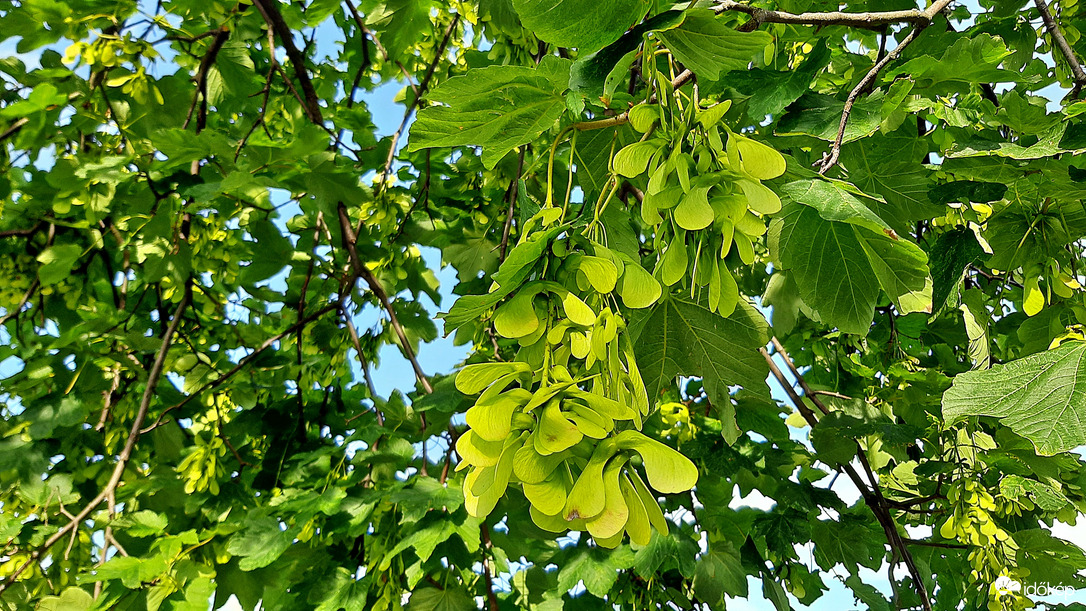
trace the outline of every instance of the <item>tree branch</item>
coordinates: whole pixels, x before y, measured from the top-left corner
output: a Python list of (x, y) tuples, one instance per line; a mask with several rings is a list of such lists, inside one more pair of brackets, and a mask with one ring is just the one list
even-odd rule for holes
[[(13, 136), (30, 121), (29, 117), (21, 117), (0, 134), (0, 143)], [(78, 92), (73, 92), (68, 95), (68, 101), (70, 102), (81, 96), (82, 94)], [(48, 108), (51, 110), (57, 107), (56, 106)], [(92, 83), (91, 87), (92, 91), (94, 87)]]
[(141, 432), (146, 433), (161, 425), (166, 415), (170, 412), (186, 405), (205, 391), (216, 388), (224, 383), (244, 368), (264, 351), (280, 340), (328, 312), (336, 310), (340, 307), (340, 303), (331, 303), (308, 315), (278, 334), (266, 340), (258, 348), (241, 360), (231, 369), (214, 380), (206, 383), (179, 402), (163, 411), (153, 423)]
[(198, 70), (195, 76), (197, 90), (190, 105), (182, 128), (187, 129), (198, 103), (201, 102), (201, 111), (197, 118), (197, 134), (206, 126), (207, 106), (207, 81), (210, 69), (215, 62), (219, 52), (229, 37), (231, 31), (224, 25), (214, 31), (214, 37), (207, 51), (201, 60)]
[(516, 175), (511, 183), (507, 193), (508, 203), (507, 214), (504, 225), (500, 246), (499, 261), (505, 260), (512, 224), (518, 193), (519, 182), (523, 168), (525, 152), (525, 147), (521, 147), (518, 157), (518, 162)]
[(62, 527), (31, 553), (29, 558), (0, 583), (0, 595), (30, 566), (40, 560), (51, 547), (66, 536), (73, 533), (99, 504), (112, 496), (120, 483), (125, 469), (141, 433), (141, 429), (156, 390), (157, 385), (163, 371), (165, 360), (185, 310), (191, 302), (192, 298), (191, 282), (186, 282), (184, 293), (162, 338), (162, 342), (148, 375), (147, 383), (137, 412), (124, 447), (120, 453), (110, 478), (103, 489)]
[[(887, 507), (887, 501), (883, 495), (863, 449), (855, 442), (857, 456), (871, 484), (867, 485), (853, 467), (849, 464), (845, 463), (836, 468), (846, 474), (860, 492), (864, 500), (883, 529), (895, 558), (901, 558), (906, 565), (925, 610), (931, 611), (930, 597), (919, 570)], [(758, 349), (768, 364), (772, 374), (777, 379), (801, 414), (813, 428), (818, 423), (812, 411), (805, 404), (765, 348)], [(829, 412), (818, 398), (811, 393), (804, 379), (777, 339), (773, 337), (773, 344), (796, 378), (800, 386), (811, 400), (824, 414)]]
[(459, 22), (460, 15), (456, 14), (445, 32), (442, 40), (439, 45), (423, 79), (415, 90), (415, 95), (411, 103), (407, 108), (399, 126), (392, 136), (389, 151), (380, 178), (378, 186), (379, 194), (383, 193), (396, 155), (396, 146), (405, 129), (412, 115), (420, 103), (422, 95), (426, 92), (437, 66), (443, 57), (449, 41)]
[(489, 529), (485, 521), (480, 525), (481, 533), (481, 538), (484, 545), (484, 552), (482, 564), (487, 592), (488, 611), (499, 611), (499, 605), (494, 590), (489, 559), (490, 551), (492, 547), (492, 543), (490, 537)]
[(298, 49), (293, 41), (291, 28), (286, 24), (274, 2), (266, 0), (253, 0), (253, 3), (261, 13), (270, 28), (273, 28), (281, 40), (285, 50), (294, 70), (295, 75), (299, 82), (305, 99), (303, 107), (309, 119), (317, 125), (323, 125), (323, 119), (320, 109), (319, 100), (305, 66), (305, 57)]
[(1059, 28), (1058, 24), (1050, 12), (1049, 8), (1044, 0), (1033, 0), (1039, 12), (1047, 30), (1053, 39), (1057, 47), (1067, 62), (1074, 78), (1075, 84), (1071, 92), (1071, 97), (1076, 98), (1086, 82), (1086, 73), (1076, 55)]
[(906, 47), (913, 42), (926, 27), (931, 23), (935, 16), (947, 7), (954, 0), (937, 0), (927, 9), (921, 13), (923, 20), (915, 22), (915, 26), (903, 41), (892, 50), (886, 53), (870, 70), (853, 89), (846, 100), (842, 113), (838, 131), (830, 151), (818, 162), (820, 174), (824, 174), (838, 162), (845, 132), (852, 109), (857, 100), (868, 88), (872, 86), (880, 71), (887, 65), (898, 58)]
[[(828, 26), (845, 26), (866, 29), (880, 29), (884, 26), (899, 23), (908, 23), (927, 26), (939, 11), (913, 9), (909, 10), (857, 13), (849, 13), (837, 11), (812, 13), (808, 12), (797, 14), (782, 11), (762, 9), (730, 0), (722, 0), (714, 7), (717, 13), (731, 11), (744, 13), (751, 16), (755, 25), (751, 30), (764, 23), (777, 23), (795, 25)], [(744, 23), (744, 29), (748, 26)]]
[(378, 299), (389, 317), (391, 325), (397, 337), (404, 354), (411, 364), (416, 377), (427, 394), (433, 393), (433, 389), (426, 375), (420, 365), (402, 326), (399, 321), (388, 295), (378, 279), (359, 257), (355, 245), (357, 238), (352, 228), (346, 207), (343, 202), (339, 202), (337, 208), (342, 231), (344, 244), (348, 252), (350, 261), (356, 276), (365, 280), (370, 289)]

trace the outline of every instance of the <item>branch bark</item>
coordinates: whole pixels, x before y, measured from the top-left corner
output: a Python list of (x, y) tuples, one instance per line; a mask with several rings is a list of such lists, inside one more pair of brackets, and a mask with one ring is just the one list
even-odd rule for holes
[(887, 65), (898, 58), (906, 47), (914, 41), (924, 29), (929, 26), (934, 18), (954, 0), (937, 0), (927, 9), (921, 12), (923, 20), (914, 22), (915, 26), (901, 43), (882, 57), (853, 89), (846, 100), (839, 125), (838, 131), (830, 151), (825, 154), (819, 163), (819, 173), (824, 174), (838, 162), (845, 132), (852, 109), (859, 97), (872, 86), (880, 71)]
[[(835, 468), (840, 472), (844, 472), (853, 483), (883, 529), (895, 558), (901, 558), (914, 581), (914, 585), (926, 611), (931, 611), (930, 597), (922, 576), (906, 543), (899, 531), (864, 451), (856, 442), (856, 454), (867, 475), (869, 483), (865, 483), (857, 471), (849, 464), (843, 464)], [(817, 418), (806, 405), (765, 348), (758, 349), (768, 364), (772, 374), (779, 382), (801, 414), (812, 428), (817, 424)], [(827, 408), (811, 391), (803, 377), (778, 340), (773, 337), (773, 345), (793, 374), (805, 394), (823, 414), (828, 414)]]
[(378, 184), (379, 194), (384, 192), (396, 154), (396, 146), (405, 129), (412, 115), (420, 103), (422, 95), (426, 92), (437, 66), (443, 57), (449, 41), (459, 22), (460, 15), (456, 14), (446, 30), (440, 43), (423, 79), (415, 90), (415, 95), (407, 109), (398, 128), (392, 137), (388, 154)]
[(1075, 84), (1071, 92), (1072, 99), (1077, 97), (1086, 82), (1086, 73), (1073, 50), (1059, 28), (1058, 24), (1051, 13), (1047, 4), (1044, 0), (1033, 0), (1048, 31), (1057, 47), (1067, 62), (1074, 78)]
[(311, 80), (305, 66), (305, 57), (299, 50), (293, 41), (291, 28), (286, 24), (274, 2), (266, 0), (253, 0), (254, 4), (261, 13), (269, 27), (274, 29), (282, 43), (301, 87), (305, 100), (303, 106), (308, 118), (318, 125), (323, 125), (323, 118), (320, 110), (319, 101)]
[(76, 530), (95, 508), (108, 498), (113, 496), (121, 481), (125, 469), (138, 440), (159, 380), (163, 372), (165, 360), (184, 313), (192, 299), (191, 283), (186, 283), (184, 293), (162, 338), (162, 342), (148, 375), (147, 383), (135, 418), (124, 446), (118, 457), (110, 478), (102, 490), (62, 527), (31, 553), (29, 558), (0, 583), (0, 595), (23, 573), (34, 563), (39, 561), (56, 543)]
[(867, 29), (880, 29), (884, 26), (899, 23), (908, 23), (927, 26), (939, 11), (913, 9), (896, 11), (851, 13), (837, 11), (821, 12), (790, 13), (785, 11), (767, 10), (730, 0), (721, 0), (714, 9), (719, 13), (731, 11), (744, 13), (751, 16), (756, 24), (753, 29), (764, 23), (776, 23), (796, 25), (827, 26), (844, 26)]
[(197, 90), (189, 107), (186, 118), (183, 124), (183, 129), (187, 129), (199, 101), (201, 105), (201, 111), (197, 119), (197, 134), (206, 127), (207, 105), (207, 81), (210, 69), (214, 64), (221, 49), (230, 35), (230, 31), (225, 24), (218, 29), (214, 31), (214, 37), (207, 51), (201, 60), (195, 79), (197, 86)]
[(343, 240), (356, 276), (363, 279), (377, 298), (388, 315), (392, 326), (405, 356), (410, 362), (416, 377), (427, 394), (433, 393), (433, 389), (427, 376), (422, 369), (391, 303), (388, 295), (381, 283), (361, 259), (358, 254), (355, 246), (357, 238), (351, 225), (346, 206), (340, 201), (337, 208), (343, 236)]

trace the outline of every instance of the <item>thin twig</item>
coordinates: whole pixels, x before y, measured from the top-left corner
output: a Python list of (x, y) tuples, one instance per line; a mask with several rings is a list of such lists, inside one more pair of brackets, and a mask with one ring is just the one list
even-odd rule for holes
[[(421, 92), (419, 86), (414, 81), (404, 65), (398, 60), (393, 60), (384, 46), (374, 32), (367, 28), (363, 19), (354, 4), (351, 0), (344, 0), (358, 28), (364, 45), (366, 36), (372, 41), (380, 54), (385, 61), (393, 63), (399, 68), (407, 83), (411, 88), (417, 99)], [(353, 98), (349, 98), (348, 107), (353, 103)]]
[[(869, 483), (865, 482), (850, 464), (844, 463), (834, 468), (845, 473), (853, 483), (883, 529), (894, 558), (900, 558), (906, 565), (925, 610), (931, 611), (930, 598), (920, 572), (905, 542), (898, 531), (896, 523), (890, 513), (885, 499), (863, 450), (856, 441), (856, 453), (868, 477)], [(765, 348), (759, 348), (772, 373), (801, 414), (812, 428), (818, 423), (814, 414), (806, 405)], [(786, 353), (779, 352), (805, 392), (808, 387), (792, 360), (786, 357)], [(816, 396), (808, 395), (812, 402), (824, 413), (828, 413)], [(781, 344), (774, 338), (773, 345), (777, 348)]]
[[(617, 115), (603, 119), (585, 121), (574, 123), (572, 127), (577, 130), (584, 131), (621, 126), (629, 122), (629, 110)], [(687, 69), (676, 76), (671, 82), (672, 89), (678, 89), (694, 78), (694, 74), (691, 70)], [(656, 101), (656, 94), (653, 94), (647, 102), (641, 102), (641, 104), (650, 104)]]
[(156, 393), (156, 388), (164, 368), (165, 360), (185, 310), (192, 301), (191, 283), (186, 282), (183, 295), (165, 332), (162, 337), (160, 347), (148, 375), (147, 383), (137, 412), (125, 444), (118, 457), (110, 478), (102, 490), (63, 526), (30, 554), (26, 561), (5, 578), (0, 587), (0, 595), (32, 564), (39, 561), (50, 548), (63, 538), (76, 530), (95, 508), (114, 493), (121, 481), (125, 469), (141, 434), (141, 430), (152, 400)]
[(484, 545), (483, 560), (482, 564), (487, 592), (488, 611), (499, 611), (499, 606), (494, 590), (489, 557), (492, 544), (490, 537), (489, 529), (485, 521), (480, 525), (482, 541)]
[(392, 165), (396, 155), (396, 146), (405, 129), (412, 115), (421, 101), (421, 97), (426, 91), (439, 63), (444, 56), (445, 50), (459, 21), (460, 17), (457, 13), (447, 28), (424, 77), (417, 88), (416, 93), (406, 110), (399, 126), (392, 136), (386, 161), (380, 176), (378, 187), (379, 195), (383, 193), (390, 174)]
[(504, 262), (506, 255), (518, 193), (519, 182), (523, 168), (525, 149), (523, 146), (518, 154), (518, 162), (516, 175), (511, 183), (507, 193), (508, 205), (507, 214), (504, 225), (500, 246), (499, 260)]
[(305, 57), (298, 49), (294, 43), (292, 36), (292, 30), (284, 20), (275, 3), (267, 0), (253, 0), (253, 4), (257, 7), (269, 27), (274, 28), (276, 33), (282, 41), (283, 46), (292, 65), (295, 75), (298, 80), (305, 98), (303, 108), (311, 121), (318, 125), (323, 125), (323, 119), (320, 109), (319, 101), (305, 65)]
[(1076, 55), (1059, 28), (1058, 24), (1050, 12), (1049, 8), (1044, 0), (1033, 0), (1048, 31), (1069, 66), (1073, 76), (1075, 84), (1070, 93), (1072, 98), (1076, 98), (1086, 82), (1086, 73)]
[(17, 237), (28, 237), (33, 235), (46, 225), (45, 221), (40, 221), (30, 228), (0, 231), (0, 238)]
[(201, 131), (206, 126), (201, 123), (206, 122), (206, 112), (208, 100), (207, 95), (207, 82), (210, 70), (214, 64), (218, 54), (230, 35), (230, 30), (224, 25), (215, 31), (215, 36), (201, 61), (195, 77), (197, 87), (182, 127), (187, 130), (198, 103), (202, 105), (201, 113), (197, 125), (197, 132)]
[(433, 389), (427, 376), (421, 367), (388, 296), (387, 292), (373, 273), (360, 258), (355, 247), (356, 237), (352, 228), (346, 207), (343, 203), (339, 201), (338, 208), (339, 218), (343, 234), (344, 244), (348, 252), (350, 261), (356, 275), (364, 280), (377, 298), (388, 315), (393, 329), (397, 337), (404, 355), (410, 362), (416, 377), (427, 394), (433, 393)]
[(904, 542), (910, 545), (949, 549), (969, 549), (970, 547), (966, 545), (948, 543), (934, 542), (909, 538), (901, 538)]
[(882, 69), (891, 62), (897, 59), (907, 46), (913, 42), (926, 27), (930, 25), (935, 16), (947, 7), (954, 0), (938, 0), (922, 13), (925, 19), (917, 22), (905, 39), (892, 50), (886, 53), (870, 70), (853, 89), (846, 100), (842, 113), (837, 133), (832, 147), (817, 164), (819, 168), (819, 173), (824, 174), (838, 162), (845, 132), (850, 115), (854, 105), (862, 93), (872, 85)]
[[(376, 394), (364, 355), (357, 330), (349, 314), (344, 309), (340, 309), (340, 314), (347, 328), (349, 336), (355, 349), (369, 389), (374, 408), (377, 422), (379, 426), (384, 426), (384, 417), (382, 412), (377, 406), (377, 399)], [(353, 417), (347, 419), (348, 423), (355, 418)]]
[(280, 333), (266, 340), (258, 348), (241, 360), (231, 369), (214, 380), (206, 383), (179, 402), (163, 411), (158, 417), (155, 422), (141, 432), (146, 433), (161, 425), (169, 413), (186, 405), (206, 391), (218, 387), (242, 370), (257, 357), (274, 344), (295, 331), (327, 313), (340, 307), (340, 303), (330, 303), (303, 318)]
[(880, 29), (884, 26), (896, 23), (929, 24), (938, 11), (913, 9), (896, 11), (851, 13), (837, 11), (821, 12), (790, 13), (785, 11), (767, 10), (729, 0), (722, 0), (714, 7), (717, 13), (731, 11), (744, 13), (752, 17), (752, 21), (759, 25), (765, 23), (777, 23), (795, 25), (826, 26), (845, 26), (866, 29)]
[[(31, 121), (29, 117), (21, 117), (0, 134), (0, 143), (13, 136)], [(73, 92), (68, 95), (68, 102), (74, 101), (74, 100), (82, 95), (80, 92)], [(47, 110), (52, 110), (58, 107), (54, 105), (47, 108)], [(90, 86), (91, 90), (93, 90), (93, 85)]]

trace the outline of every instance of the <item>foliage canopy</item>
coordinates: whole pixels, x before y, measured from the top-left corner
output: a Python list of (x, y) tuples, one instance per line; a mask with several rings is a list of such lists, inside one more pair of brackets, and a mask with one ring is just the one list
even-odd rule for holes
[[(19, 51), (0, 60), (0, 593), (3, 609), (204, 609), (234, 596), (244, 608), (283, 609), (718, 609), (756, 586), (778, 610), (815, 602), (835, 584), (870, 609), (1027, 609), (1031, 595), (1006, 583), (1085, 586), (1086, 553), (1050, 531), (1086, 513), (1086, 406), (1086, 280), (1079, 271), (1086, 232), (1086, 102), (1082, 102), (1085, 9), (1074, 1), (981, 0), (977, 4), (802, 0), (668, 3), (651, 0), (212, 0), (208, 1), (0, 0), (0, 42)], [(410, 361), (417, 383), (381, 397), (371, 377), (386, 345)], [(454, 375), (428, 375), (422, 361), (441, 331), (471, 350)], [(387, 84), (399, 87), (394, 131), (377, 129), (391, 109), (370, 103)], [(442, 291), (425, 248), (436, 248), (457, 279)], [(741, 503), (755, 491), (773, 502), (764, 509)], [(876, 588), (871, 571), (888, 569), (889, 584)], [(428, 303), (444, 308), (440, 332)]]

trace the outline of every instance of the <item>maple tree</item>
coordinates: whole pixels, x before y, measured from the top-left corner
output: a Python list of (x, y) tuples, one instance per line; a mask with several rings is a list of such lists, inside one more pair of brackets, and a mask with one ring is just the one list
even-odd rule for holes
[[(1035, 600), (1025, 583), (1085, 587), (1086, 552), (1051, 531), (1086, 511), (1086, 302), (1079, 268), (1086, 234), (1086, 133), (1084, 9), (1076, 1), (876, 1), (418, 0), (2, 1), (0, 79), (0, 604), (3, 609), (205, 609), (233, 598), (245, 609), (717, 609), (757, 588), (778, 610), (815, 603), (834, 586), (870, 609), (1083, 608)], [(372, 378), (388, 346), (403, 355), (416, 379), (382, 396)], [(469, 353), (448, 376), (425, 369), (442, 333)], [(400, 89), (394, 109), (373, 100), (387, 85)], [(454, 286), (439, 286), (437, 267), (453, 267)], [(756, 493), (772, 502), (764, 509), (743, 502)]]

